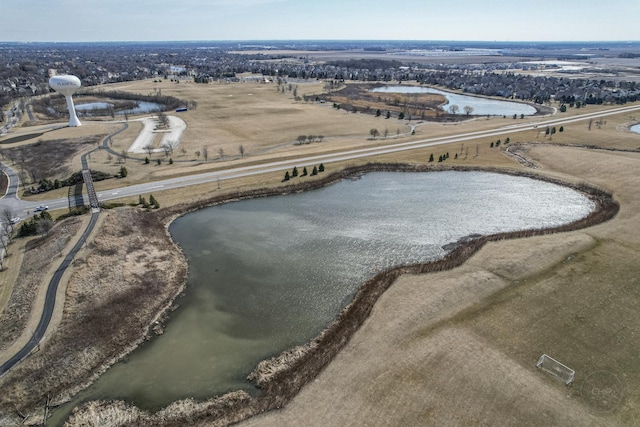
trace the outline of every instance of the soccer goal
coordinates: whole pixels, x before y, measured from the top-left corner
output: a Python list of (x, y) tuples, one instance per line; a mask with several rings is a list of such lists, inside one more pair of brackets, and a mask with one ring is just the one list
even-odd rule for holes
[(548, 374), (561, 381), (568, 385), (572, 383), (575, 375), (575, 371), (547, 355), (543, 354), (539, 359), (536, 366)]

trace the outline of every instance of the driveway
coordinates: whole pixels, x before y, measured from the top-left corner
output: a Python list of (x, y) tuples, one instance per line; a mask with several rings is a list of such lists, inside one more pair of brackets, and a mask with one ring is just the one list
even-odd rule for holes
[[(128, 150), (129, 153), (140, 154), (146, 153), (145, 147), (152, 145), (159, 148), (154, 148), (152, 152), (164, 152), (162, 147), (166, 145), (171, 146), (174, 150), (178, 148), (182, 135), (186, 127), (186, 123), (180, 118), (173, 116), (168, 116), (169, 122), (169, 129), (165, 130), (156, 130), (157, 121), (154, 117), (140, 119), (143, 125), (143, 128)], [(158, 134), (162, 135), (160, 142), (156, 145), (154, 144)]]

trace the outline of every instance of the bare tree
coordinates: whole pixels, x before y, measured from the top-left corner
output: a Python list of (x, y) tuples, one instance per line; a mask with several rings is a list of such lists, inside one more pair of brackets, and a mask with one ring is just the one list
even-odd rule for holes
[(159, 113), (158, 114), (158, 118), (159, 126), (164, 128), (169, 127), (169, 119), (167, 115), (165, 113), (161, 112)]
[(202, 149), (202, 155), (205, 162), (209, 161), (208, 160), (208, 150), (207, 146), (203, 146)]
[(170, 144), (168, 143), (164, 143), (161, 148), (163, 149), (165, 157), (169, 157), (172, 154), (173, 150)]
[(453, 114), (457, 114), (457, 113), (459, 110), (459, 106), (455, 104), (454, 104), (449, 107), (449, 110), (452, 115)]
[(466, 115), (468, 116), (472, 114), (474, 110), (473, 107), (467, 105), (463, 108)]
[(37, 229), (38, 234), (41, 234), (43, 237), (47, 235), (53, 226), (53, 220), (49, 218), (45, 217), (38, 220)]
[(127, 151), (124, 149), (123, 149), (120, 154), (121, 163), (124, 164), (126, 163), (127, 155)]
[[(22, 163), (20, 166), (23, 171), (32, 179), (31, 183), (38, 183), (43, 176), (42, 171), (39, 164), (35, 163)], [(27, 182), (27, 180), (22, 177), (22, 182)]]
[(0, 213), (0, 221), (1, 225), (0, 238), (0, 242), (6, 254), (8, 245), (11, 239), (13, 228), (13, 220), (16, 216), (15, 211), (8, 207), (4, 207)]
[(151, 142), (144, 147), (144, 149), (150, 158), (153, 152), (153, 145)]
[(371, 128), (369, 134), (370, 132), (370, 134), (373, 138), (374, 139), (379, 135), (379, 131), (377, 129), (373, 128)]
[(0, 221), (4, 224), (11, 224), (11, 221), (16, 215), (14, 210), (8, 207), (4, 207), (0, 212)]
[(222, 147), (221, 146), (218, 150), (219, 156), (220, 154), (220, 159), (223, 160), (224, 160), (224, 151)]
[(194, 153), (198, 159), (199, 159), (199, 158), (201, 154), (201, 152), (197, 150), (197, 151), (194, 152)]
[(243, 145), (240, 145), (238, 148), (239, 152), (241, 156), (241, 158), (243, 158), (245, 153), (245, 149), (244, 149)]

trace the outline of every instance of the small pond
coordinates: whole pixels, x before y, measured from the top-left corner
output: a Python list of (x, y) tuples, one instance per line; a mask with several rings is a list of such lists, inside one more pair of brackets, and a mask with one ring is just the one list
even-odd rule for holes
[(83, 401), (97, 399), (125, 399), (147, 409), (155, 409), (181, 398), (203, 399), (235, 389), (258, 392), (245, 378), (258, 362), (314, 338), (351, 299), (361, 283), (377, 271), (399, 265), (438, 259), (446, 253), (443, 246), (471, 234), (491, 234), (508, 231), (558, 226), (587, 216), (595, 206), (585, 195), (564, 187), (527, 178), (484, 172), (449, 172), (424, 173), (372, 173), (309, 192), (239, 201), (200, 210), (183, 216), (171, 225), (170, 232), (183, 249), (189, 263), (189, 275), (186, 295), (177, 301), (181, 307), (171, 314), (163, 335), (143, 345), (124, 362), (114, 365), (93, 385), (55, 414), (59, 422), (76, 405)]
[(398, 85), (396, 86), (387, 86), (376, 88), (371, 90), (372, 92), (387, 93), (400, 93), (407, 94), (426, 93), (437, 94), (445, 96), (447, 103), (441, 107), (449, 113), (452, 105), (458, 106), (457, 115), (467, 115), (463, 108), (466, 106), (473, 108), (472, 115), (500, 115), (513, 116), (514, 114), (527, 116), (536, 114), (537, 110), (533, 106), (523, 103), (485, 98), (454, 93), (427, 87)]
[[(113, 113), (117, 115), (131, 114), (129, 115), (139, 114), (143, 114), (155, 112), (159, 112), (164, 110), (164, 106), (158, 103), (143, 101), (138, 101), (137, 106), (131, 109), (116, 111)], [(103, 110), (113, 106), (113, 103), (103, 102), (92, 102), (90, 103), (84, 103), (75, 105), (76, 111), (82, 115), (90, 116), (94, 110)]]
[(632, 132), (639, 133), (640, 135), (640, 124), (636, 124), (638, 125), (631, 126), (630, 129)]
[(83, 111), (83, 112), (87, 111), (105, 109), (112, 107), (113, 107), (113, 103), (103, 102), (94, 102), (90, 103), (86, 103), (80, 104), (75, 105), (75, 109), (78, 111)]

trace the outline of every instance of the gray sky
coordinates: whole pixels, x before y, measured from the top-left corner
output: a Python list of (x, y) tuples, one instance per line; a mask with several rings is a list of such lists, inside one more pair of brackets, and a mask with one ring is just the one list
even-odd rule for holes
[(0, 0), (0, 41), (100, 41), (221, 40), (364, 39), (385, 40), (582, 41), (640, 40), (640, 0), (500, 0), (214, 0)]

